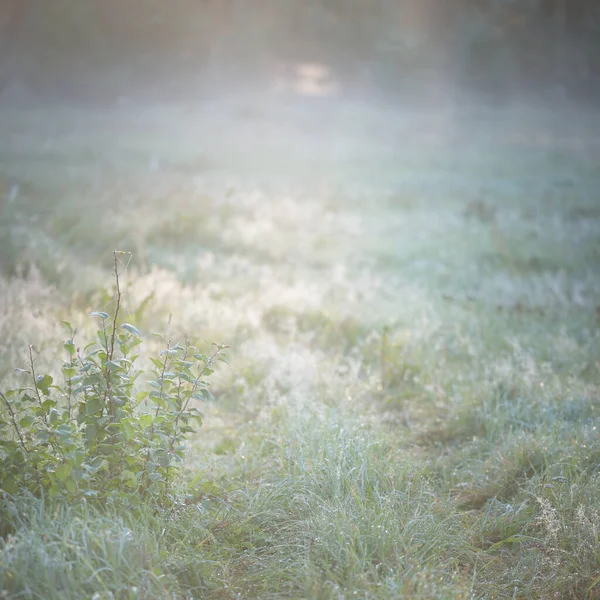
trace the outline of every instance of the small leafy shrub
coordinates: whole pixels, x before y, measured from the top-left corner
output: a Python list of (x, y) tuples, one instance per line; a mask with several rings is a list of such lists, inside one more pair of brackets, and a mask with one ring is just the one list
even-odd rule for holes
[(71, 501), (83, 497), (103, 501), (112, 497), (135, 503), (146, 500), (161, 502), (167, 499), (184, 457), (186, 435), (202, 424), (202, 416), (193, 401), (211, 399), (207, 381), (217, 360), (224, 360), (225, 345), (215, 345), (212, 354), (205, 355), (187, 341), (182, 346), (164, 337), (165, 346), (158, 356), (150, 357), (152, 368), (146, 371), (139, 367), (140, 333), (134, 325), (120, 322), (121, 292), (119, 278), (120, 252), (114, 251), (116, 295), (113, 315), (96, 311), (89, 315), (100, 323), (94, 341), (80, 349), (75, 342), (76, 331), (66, 322), (70, 337), (63, 343), (67, 358), (62, 365), (63, 382), (57, 385), (51, 376), (37, 371), (34, 350), (30, 346), (28, 369), (19, 369), (27, 383), (22, 387), (0, 392), (0, 400), (3, 405), (0, 415), (0, 487), (7, 494), (27, 491), (39, 497), (64, 498)]

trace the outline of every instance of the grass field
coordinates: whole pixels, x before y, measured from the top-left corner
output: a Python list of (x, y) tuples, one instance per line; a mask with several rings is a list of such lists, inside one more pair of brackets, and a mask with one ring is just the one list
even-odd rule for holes
[(393, 114), (357, 106), (270, 107), (251, 101), (218, 108), (160, 107), (99, 112), (63, 107), (3, 108), (0, 114), (0, 341), (0, 386), (9, 386), (31, 343), (40, 352), (39, 361), (53, 367), (61, 349), (63, 318), (91, 336), (88, 311), (111, 309), (111, 253), (114, 248), (134, 254), (125, 278), (125, 313), (151, 349), (153, 331), (231, 345), (232, 367), (218, 369), (212, 389), (217, 401), (202, 408), (206, 419), (190, 446), (188, 499), (163, 515), (127, 513), (115, 507), (44, 505), (35, 499), (5, 497), (0, 543), (0, 598), (93, 599), (209, 598), (382, 599), (419, 598), (600, 598), (600, 154), (594, 135), (597, 117), (522, 111)]

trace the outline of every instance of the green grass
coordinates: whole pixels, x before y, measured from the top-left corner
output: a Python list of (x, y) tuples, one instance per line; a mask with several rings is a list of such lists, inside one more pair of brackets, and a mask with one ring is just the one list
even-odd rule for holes
[[(553, 148), (509, 148), (506, 115), (497, 115), (473, 129), (478, 137), (435, 147), (402, 138), (405, 119), (355, 108), (321, 114), (317, 144), (282, 116), (233, 123), (231, 116), (161, 107), (137, 117), (60, 109), (6, 110), (1, 116), (0, 177), (4, 188), (0, 210), (0, 375), (8, 385), (30, 342), (41, 352), (40, 361), (50, 364), (61, 347), (60, 319), (69, 319), (85, 339), (91, 332), (87, 311), (110, 308), (109, 277), (112, 248), (132, 251), (135, 255), (125, 281), (124, 316), (149, 341), (154, 330), (232, 345), (233, 367), (213, 374), (216, 404), (203, 407), (204, 425), (190, 443), (187, 496), (169, 512), (45, 504), (22, 496), (3, 500), (0, 536), (0, 598), (364, 598), (547, 598), (588, 599), (600, 597), (600, 418), (600, 219), (596, 196), (600, 181), (594, 156)], [(470, 115), (456, 115), (456, 126), (468, 126)], [(545, 127), (547, 114), (528, 116)], [(16, 183), (20, 190), (11, 202), (9, 190)]]

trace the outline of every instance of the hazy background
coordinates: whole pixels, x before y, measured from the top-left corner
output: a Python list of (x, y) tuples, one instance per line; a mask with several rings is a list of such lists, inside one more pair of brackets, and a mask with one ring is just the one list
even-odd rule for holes
[(194, 101), (226, 92), (269, 92), (402, 101), (445, 103), (473, 99), (487, 104), (538, 103), (551, 106), (565, 102), (591, 104), (600, 96), (600, 7), (598, 2), (575, 0), (271, 0), (0, 0), (0, 84), (5, 102), (27, 98), (111, 105), (122, 101)]
[[(411, 0), (0, 0), (0, 390), (27, 385), (15, 367), (27, 367), (29, 344), (36, 350), (36, 371), (63, 381), (65, 319), (75, 327), (82, 348), (97, 335), (96, 310), (114, 314), (113, 249), (131, 253), (119, 318), (140, 330), (143, 366), (164, 347), (154, 331), (209, 349), (211, 341), (230, 344), (231, 367), (218, 368), (210, 379), (216, 403), (202, 405), (205, 423), (190, 439), (188, 497), (158, 518), (102, 501), (47, 508), (16, 498), (7, 530), (0, 488), (0, 596), (62, 600), (89, 598), (316, 599), (495, 598), (588, 600), (600, 598), (600, 199), (600, 10), (597, 2)], [(7, 400), (0, 397), (0, 439), (8, 429)], [(0, 442), (0, 463), (14, 445)], [(32, 421), (18, 416), (22, 432)]]

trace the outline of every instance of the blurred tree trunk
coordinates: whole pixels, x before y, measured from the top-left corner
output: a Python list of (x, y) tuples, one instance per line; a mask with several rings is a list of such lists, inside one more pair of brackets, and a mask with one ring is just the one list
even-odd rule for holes
[(554, 0), (552, 19), (554, 34), (554, 64), (555, 82), (564, 88), (567, 78), (567, 50), (568, 46), (567, 15), (566, 0)]
[(587, 72), (587, 61), (586, 56), (588, 41), (586, 22), (588, 15), (589, 3), (585, 0), (542, 0), (542, 14), (551, 23), (552, 39), (552, 45), (551, 54), (553, 62), (552, 72), (555, 85), (559, 85), (565, 90), (573, 87), (578, 88), (585, 83)]
[(28, 0), (0, 0), (0, 94), (9, 85), (13, 72), (17, 43), (27, 17), (31, 2)]

